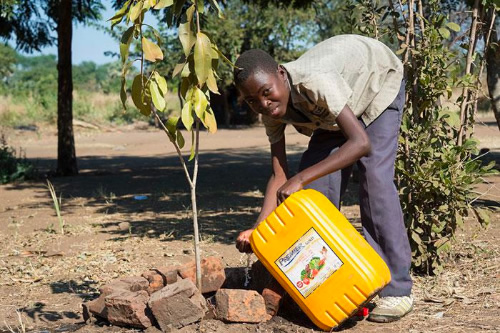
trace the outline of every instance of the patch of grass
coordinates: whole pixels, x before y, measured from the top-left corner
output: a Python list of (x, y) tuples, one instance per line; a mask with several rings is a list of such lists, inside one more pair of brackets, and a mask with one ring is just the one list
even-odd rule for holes
[(64, 234), (64, 220), (62, 219), (61, 212), (62, 197), (60, 194), (59, 199), (57, 196), (54, 188), (52, 184), (48, 179), (47, 181), (47, 187), (49, 190), (58, 219), (59, 225), (59, 227), (61, 234)]
[(35, 169), (32, 163), (28, 161), (25, 157), (17, 157), (16, 150), (8, 145), (3, 134), (0, 138), (0, 184), (5, 184), (13, 181), (31, 179), (35, 178)]

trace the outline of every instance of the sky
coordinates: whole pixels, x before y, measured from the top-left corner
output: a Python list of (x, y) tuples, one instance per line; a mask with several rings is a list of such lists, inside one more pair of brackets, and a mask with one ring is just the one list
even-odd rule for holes
[[(103, 31), (96, 28), (73, 23), (72, 55), (73, 64), (77, 65), (84, 61), (92, 61), (98, 64), (102, 64), (118, 60), (118, 58), (104, 55), (107, 50), (119, 54), (119, 45), (118, 41), (113, 39), (110, 35)], [(101, 2), (107, 8), (101, 13), (102, 21), (97, 23), (108, 27), (110, 23), (106, 21), (113, 16), (116, 11), (112, 7), (110, 1), (105, 0)], [(57, 47), (55, 44), (54, 46), (43, 48), (41, 54), (53, 54), (57, 55)], [(30, 55), (38, 55), (41, 53), (34, 52)]]

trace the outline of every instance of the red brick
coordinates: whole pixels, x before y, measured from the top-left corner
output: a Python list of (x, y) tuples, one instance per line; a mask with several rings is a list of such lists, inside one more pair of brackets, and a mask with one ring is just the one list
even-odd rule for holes
[(277, 281), (273, 279), (271, 283), (269, 283), (263, 291), (262, 294), (265, 304), (267, 313), (272, 316), (276, 315), (280, 307), (280, 303), (285, 293), (285, 291)]
[(173, 328), (180, 328), (202, 319), (207, 309), (204, 298), (194, 284), (188, 279), (182, 279), (175, 283), (168, 285), (159, 291), (152, 294), (148, 303), (149, 307), (154, 315), (157, 322), (163, 331), (168, 331)]
[(119, 326), (129, 326), (143, 329), (151, 326), (154, 319), (153, 318), (147, 304), (149, 297), (148, 293), (144, 290), (138, 291), (123, 291), (112, 294), (106, 297), (105, 301), (108, 319), (111, 324)]
[[(223, 284), (226, 278), (222, 261), (220, 258), (212, 257), (208, 257), (201, 260), (202, 289), (202, 293), (205, 293), (217, 291)], [(192, 261), (179, 268), (179, 275), (185, 279), (189, 279), (196, 284), (196, 268), (195, 261)]]
[(234, 322), (249, 322), (256, 323), (266, 321), (270, 319), (270, 317), (267, 313), (263, 297), (260, 294), (253, 290), (231, 289), (219, 289), (215, 295), (216, 301), (216, 310), (217, 318), (225, 321)]

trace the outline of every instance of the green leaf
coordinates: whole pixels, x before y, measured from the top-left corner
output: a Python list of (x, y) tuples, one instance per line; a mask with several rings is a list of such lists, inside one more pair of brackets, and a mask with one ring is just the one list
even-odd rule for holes
[(127, 0), (121, 8), (117, 11), (113, 17), (108, 20), (109, 21), (111, 21), (111, 28), (113, 28), (113, 27), (121, 22), (126, 13), (131, 0)]
[(164, 97), (167, 93), (167, 82), (165, 78), (158, 73), (159, 72), (154, 71), (153, 74), (153, 78), (156, 82), (160, 91), (161, 95)]
[(151, 114), (151, 110), (150, 106), (151, 98), (150, 94), (149, 89), (144, 89), (143, 85), (143, 81), (146, 82), (147, 78), (139, 74), (134, 78), (132, 86), (132, 98), (134, 105), (138, 108), (140, 112), (146, 116), (148, 116)]
[(186, 12), (185, 19), (185, 21), (180, 24), (178, 30), (179, 38), (181, 42), (184, 52), (185, 56), (187, 57), (196, 41), (196, 37), (192, 29), (192, 20), (195, 7), (193, 4)]
[(204, 0), (196, 0), (198, 12), (201, 14), (205, 13), (204, 12)]
[(188, 131), (191, 131), (192, 125), (194, 121), (192, 114), (192, 105), (189, 101), (184, 104), (184, 105), (181, 112), (181, 118), (182, 122)]
[(196, 42), (194, 48), (194, 52), (195, 72), (200, 86), (204, 84), (208, 78), (210, 70), (212, 70), (211, 65), (212, 56), (211, 58), (211, 43), (209, 37), (202, 33), (200, 31), (197, 35)]
[(157, 110), (163, 112), (166, 106), (166, 104), (165, 100), (163, 96), (160, 92), (157, 84), (155, 80), (151, 80), (149, 84), (153, 103)]
[(131, 22), (132, 21), (135, 22), (136, 20), (140, 15), (143, 7), (143, 2), (141, 1), (136, 2), (131, 8), (129, 13)]
[(166, 124), (167, 129), (171, 137), (170, 137), (173, 142), (176, 139), (177, 127), (178, 122), (180, 118), (176, 116), (172, 116), (168, 118)]
[(157, 10), (172, 6), (173, 4), (173, 0), (159, 0), (157, 4), (152, 8)]
[(208, 104), (208, 101), (205, 94), (198, 88), (195, 85), (192, 90), (191, 100), (193, 105), (194, 110), (199, 119), (204, 119), (204, 115), (206, 108)]
[(128, 60), (129, 50), (130, 43), (131, 43), (135, 26), (131, 26), (124, 32), (121, 38), (120, 43), (120, 52), (122, 64), (126, 62)]
[(189, 78), (185, 77), (187, 78), (182, 78), (180, 89), (181, 96), (185, 99), (186, 99), (186, 95), (190, 86), (190, 82)]
[(209, 75), (206, 82), (208, 87), (210, 91), (216, 94), (220, 94), (218, 90), (218, 87), (215, 79), (213, 70), (210, 70)]
[(122, 76), (121, 81), (120, 98), (124, 109), (126, 110), (126, 102), (128, 95), (127, 97), (126, 86), (126, 78)]
[(448, 39), (450, 37), (450, 33), (448, 29), (446, 28), (439, 28), (438, 30), (440, 34), (444, 39)]
[(183, 148), (185, 144), (185, 140), (180, 130), (178, 130), (177, 133), (177, 141), (178, 145), (181, 149)]
[(155, 62), (158, 60), (163, 60), (163, 54), (159, 46), (147, 39), (147, 38), (143, 37), (142, 40), (142, 48), (144, 52), (144, 56), (146, 60), (153, 62)]
[(462, 29), (461, 28), (457, 23), (452, 22), (448, 22), (447, 24), (446, 22), (446, 25), (449, 29), (453, 31), (458, 32)]
[(191, 161), (195, 156), (195, 138), (194, 131), (191, 131), (191, 150), (190, 155), (188, 161)]

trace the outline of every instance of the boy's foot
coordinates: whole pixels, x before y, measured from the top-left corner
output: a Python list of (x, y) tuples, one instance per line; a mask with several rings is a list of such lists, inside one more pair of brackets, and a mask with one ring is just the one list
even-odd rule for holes
[(384, 323), (395, 321), (400, 319), (407, 314), (412, 311), (413, 307), (413, 298), (410, 296), (401, 296), (399, 297), (389, 296), (387, 297), (380, 297), (376, 302), (377, 305), (370, 313), (368, 320), (375, 322)]

